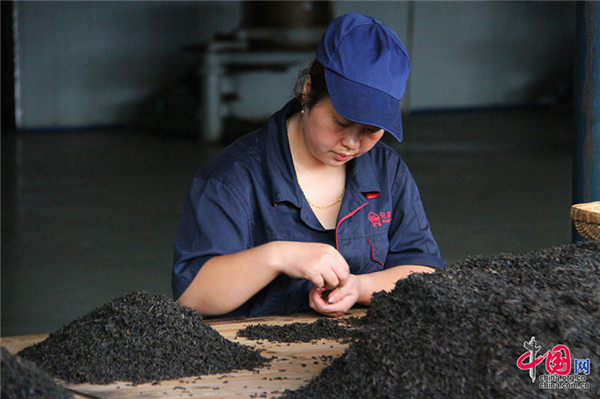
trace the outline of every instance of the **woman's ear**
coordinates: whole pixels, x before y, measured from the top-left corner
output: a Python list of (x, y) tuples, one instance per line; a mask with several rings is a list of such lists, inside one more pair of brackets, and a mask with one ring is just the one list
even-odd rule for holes
[(302, 108), (304, 109), (305, 105), (310, 101), (308, 101), (311, 89), (311, 81), (310, 74), (307, 74), (303, 85), (302, 96)]

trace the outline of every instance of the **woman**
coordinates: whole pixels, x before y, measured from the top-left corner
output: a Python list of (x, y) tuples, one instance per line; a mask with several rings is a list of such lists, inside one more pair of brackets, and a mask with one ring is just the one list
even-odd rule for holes
[(185, 203), (175, 242), (175, 259), (172, 281), (174, 296), (180, 304), (191, 307), (206, 316), (250, 316), (293, 313), (312, 309), (329, 316), (342, 315), (355, 304), (369, 305), (373, 292), (392, 290), (397, 280), (416, 272), (430, 272), (445, 265), (430, 230), (415, 182), (400, 156), (388, 146), (379, 142), (386, 130), (401, 141), (402, 129), (399, 102), (404, 92), (409, 69), (409, 61), (404, 46), (392, 30), (373, 18), (354, 13), (341, 16), (332, 22), (320, 41), (316, 57), (295, 98), (272, 116), (266, 126), (237, 140), (202, 167), (194, 179)]

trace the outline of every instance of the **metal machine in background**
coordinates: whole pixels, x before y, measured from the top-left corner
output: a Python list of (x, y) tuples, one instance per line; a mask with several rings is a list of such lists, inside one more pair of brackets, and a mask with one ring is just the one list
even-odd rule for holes
[(227, 75), (259, 70), (280, 72), (306, 64), (312, 60), (320, 37), (333, 17), (331, 3), (327, 1), (273, 2), (268, 1), (243, 2), (243, 22), (239, 30), (230, 37), (217, 36), (201, 49), (187, 48), (199, 57), (199, 65), (197, 72), (200, 83), (201, 100), (197, 115), (200, 124), (199, 133), (203, 139), (213, 142), (222, 140), (224, 131), (223, 120), (226, 115), (225, 109), (228, 102), (239, 100), (235, 90), (227, 92), (223, 90), (222, 79)]
[(311, 51), (315, 49), (323, 32), (332, 19), (333, 15), (331, 1), (300, 1), (282, 2), (260, 1), (243, 2), (243, 21), (242, 26), (238, 33), (238, 37), (245, 42), (254, 50), (300, 50)]
[[(225, 121), (231, 119), (228, 105), (239, 100), (237, 88), (228, 83), (234, 75), (257, 71), (269, 71), (280, 73), (307, 65), (313, 59), (319, 39), (333, 18), (332, 4), (328, 1), (294, 1), (290, 2), (258, 1), (242, 2), (242, 20), (239, 27), (235, 32), (227, 34), (217, 33), (206, 43), (184, 45), (185, 54), (195, 66), (193, 71), (158, 95), (152, 103), (151, 117), (143, 123), (147, 126), (195, 137), (210, 142), (231, 141), (236, 137), (226, 137)], [(238, 131), (247, 131), (254, 125), (241, 120), (237, 122), (247, 125)]]

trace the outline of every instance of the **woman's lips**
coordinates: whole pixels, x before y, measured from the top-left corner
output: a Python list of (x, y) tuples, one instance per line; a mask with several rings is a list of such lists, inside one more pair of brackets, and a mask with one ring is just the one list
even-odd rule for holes
[(341, 161), (345, 161), (349, 160), (352, 156), (351, 154), (346, 154), (334, 152), (334, 156), (336, 160)]

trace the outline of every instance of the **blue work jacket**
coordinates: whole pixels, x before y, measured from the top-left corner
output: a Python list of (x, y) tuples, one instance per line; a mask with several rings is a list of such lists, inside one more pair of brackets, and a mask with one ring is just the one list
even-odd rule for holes
[[(324, 229), (304, 197), (297, 182), (286, 130), (286, 119), (298, 110), (298, 105), (293, 99), (282, 109), (273, 115), (264, 127), (242, 137), (223, 150), (205, 164), (194, 177), (184, 205), (174, 244), (174, 263), (172, 277), (173, 293), (175, 300), (184, 292), (205, 262), (214, 256), (234, 253), (277, 240), (326, 243), (335, 247), (347, 261), (353, 274), (369, 273), (400, 265), (411, 264), (439, 267), (445, 266), (425, 215), (417, 186), (406, 165), (398, 153), (386, 144), (379, 142), (368, 152), (347, 163), (346, 186), (335, 229)], [(308, 293), (311, 287), (310, 281), (292, 278), (281, 274), (240, 307), (224, 316), (253, 316), (273, 314), (287, 314), (309, 310)]]

